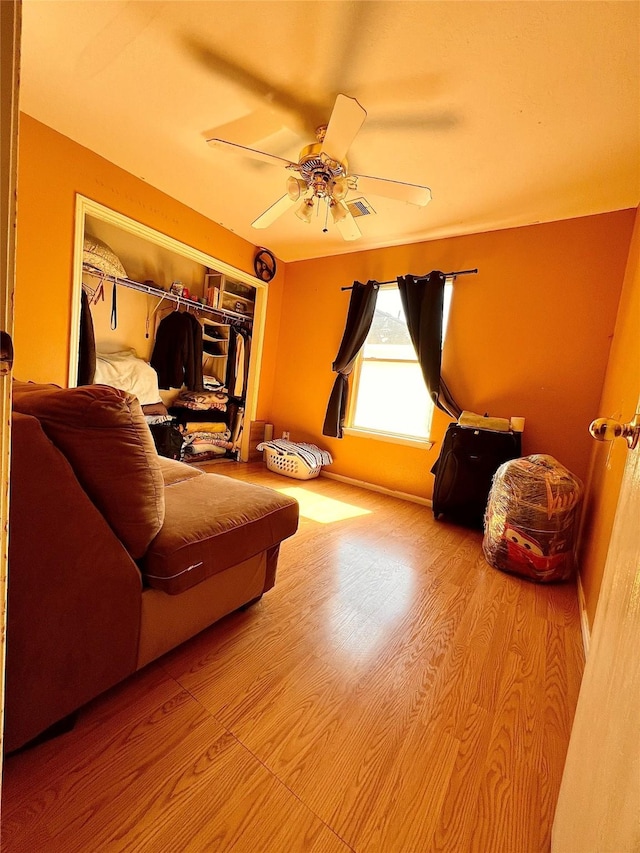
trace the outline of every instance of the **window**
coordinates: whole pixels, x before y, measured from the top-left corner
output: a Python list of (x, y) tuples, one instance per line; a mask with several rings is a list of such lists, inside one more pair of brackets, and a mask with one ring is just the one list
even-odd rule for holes
[[(372, 325), (353, 372), (348, 425), (351, 429), (398, 439), (421, 441), (429, 441), (433, 408), (410, 337), (397, 284), (380, 286)], [(444, 300), (443, 337), (446, 326), (451, 295), (451, 283), (446, 283)]]

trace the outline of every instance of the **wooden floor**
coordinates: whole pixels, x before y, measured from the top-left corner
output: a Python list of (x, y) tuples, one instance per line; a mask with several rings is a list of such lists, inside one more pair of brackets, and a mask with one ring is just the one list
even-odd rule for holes
[(538, 586), (501, 573), (484, 562), (480, 533), (433, 520), (430, 509), (323, 478), (302, 483), (267, 472), (261, 465), (217, 465), (211, 469), (289, 491), (301, 501), (301, 530), (282, 545), (277, 584), (255, 607), (225, 619), (86, 707), (74, 731), (6, 760), (3, 811), (3, 853), (81, 853), (105, 851), (288, 853), (429, 853), (433, 851), (527, 853), (549, 850), (550, 830), (583, 664), (576, 594), (573, 585)]

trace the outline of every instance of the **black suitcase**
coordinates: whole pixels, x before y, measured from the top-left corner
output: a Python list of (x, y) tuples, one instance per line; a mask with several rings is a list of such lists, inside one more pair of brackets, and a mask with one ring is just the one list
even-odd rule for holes
[(521, 455), (521, 434), (512, 432), (498, 432), (461, 426), (457, 424), (450, 424), (445, 435), (440, 456), (431, 470), (435, 475), (433, 498), (433, 512), (436, 519), (442, 515), (451, 520), (467, 526), (482, 529), (484, 516), (494, 474), (501, 464)]

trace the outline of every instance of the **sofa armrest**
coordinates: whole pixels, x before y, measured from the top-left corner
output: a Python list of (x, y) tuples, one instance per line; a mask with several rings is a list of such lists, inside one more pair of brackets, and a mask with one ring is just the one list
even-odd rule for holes
[(134, 562), (79, 484), (68, 461), (45, 436), (36, 418), (15, 413), (13, 419), (9, 546), (9, 568), (5, 724), (5, 745), (8, 752), (16, 749), (135, 670), (140, 623), (141, 576)]

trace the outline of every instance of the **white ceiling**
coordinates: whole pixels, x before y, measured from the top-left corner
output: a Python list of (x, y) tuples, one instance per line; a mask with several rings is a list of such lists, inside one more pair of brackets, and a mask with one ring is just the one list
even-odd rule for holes
[[(345, 0), (196, 2), (23, 0), (22, 110), (257, 245), (265, 245), (285, 261), (554, 220), (636, 206), (640, 201), (640, 4), (633, 2), (452, 2), (349, 2)], [(323, 234), (324, 217), (306, 225), (290, 210), (267, 230), (253, 230), (251, 221), (285, 192), (287, 170), (210, 149), (204, 140), (214, 134), (297, 161), (300, 148), (314, 141), (314, 127), (328, 118), (337, 92), (357, 98), (369, 114), (348, 155), (354, 172), (430, 186), (434, 200), (423, 208), (367, 195), (377, 215), (357, 219), (364, 236), (356, 242), (344, 243), (333, 225)]]

